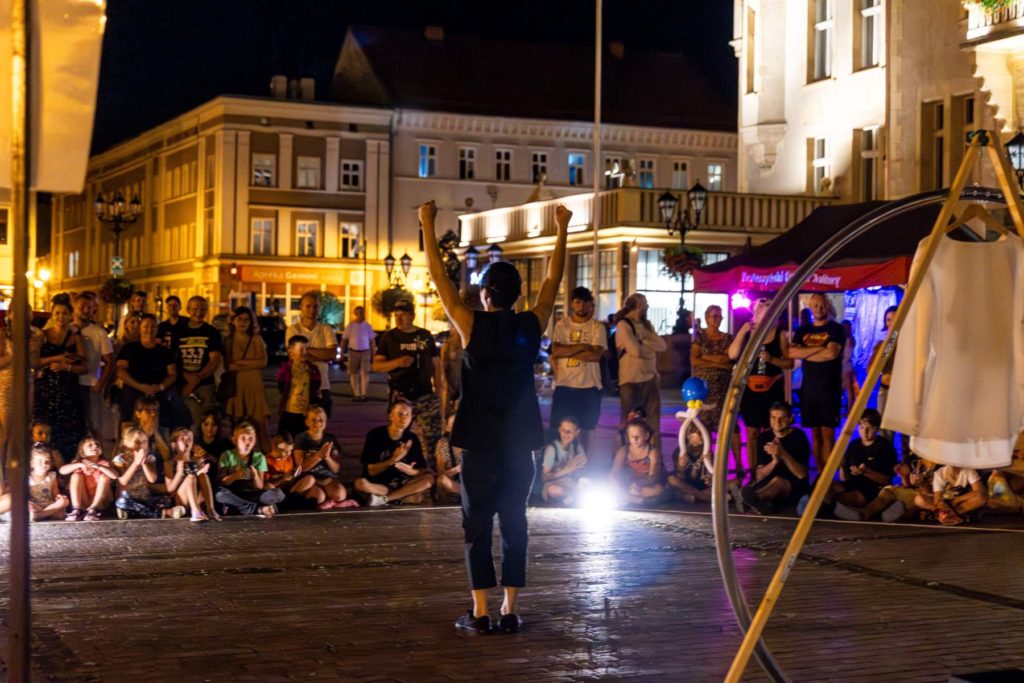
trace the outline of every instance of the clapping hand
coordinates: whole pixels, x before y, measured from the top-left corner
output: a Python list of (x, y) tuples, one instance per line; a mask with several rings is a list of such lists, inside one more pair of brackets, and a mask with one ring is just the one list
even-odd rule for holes
[(402, 460), (407, 455), (411, 448), (412, 444), (412, 440), (408, 440), (403, 443), (400, 443), (398, 447), (397, 446), (393, 452), (393, 456), (397, 462)]
[(397, 462), (394, 467), (400, 472), (408, 476), (414, 476), (418, 473), (415, 467), (407, 463), (403, 462)]

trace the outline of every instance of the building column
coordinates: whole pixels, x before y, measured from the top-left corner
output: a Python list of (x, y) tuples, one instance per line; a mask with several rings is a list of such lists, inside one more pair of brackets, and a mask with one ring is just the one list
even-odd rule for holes
[(284, 190), (288, 190), (293, 189), (292, 175), (293, 161), (293, 135), (282, 133), (279, 137), (278, 172), (278, 180), (277, 187)]
[(326, 138), (326, 145), (324, 183), (324, 189), (329, 192), (335, 192), (339, 190), (340, 150), (340, 138)]
[(384, 258), (390, 248), (393, 237), (388, 214), (389, 210), (390, 143), (386, 140), (368, 140), (366, 142), (366, 152), (364, 181), (365, 193), (364, 236), (369, 247), (370, 238), (373, 238), (375, 251), (366, 255), (369, 260), (378, 261)]
[(247, 131), (238, 131), (237, 136), (237, 168), (235, 182), (236, 190), (235, 194), (236, 214), (235, 228), (233, 235), (231, 253), (240, 254), (249, 252), (249, 219), (248, 212), (250, 177), (250, 140), (251, 134)]
[(340, 258), (340, 240), (341, 238), (339, 224), (338, 213), (334, 211), (326, 211), (324, 214), (324, 246), (323, 257), (329, 259), (336, 259)]
[(236, 203), (228, 201), (236, 184), (237, 154), (237, 136), (235, 131), (222, 130), (215, 133), (215, 143), (217, 159), (216, 166), (217, 171), (214, 186), (214, 226), (213, 253), (222, 253), (226, 245), (226, 236), (234, 232), (236, 221)]
[(205, 161), (206, 155), (206, 137), (197, 133), (197, 167), (195, 213), (196, 228), (193, 249), (193, 257), (201, 257), (204, 253), (206, 227), (205, 222), (205, 205), (206, 165)]
[(291, 257), (294, 253), (294, 238), (292, 222), (292, 210), (283, 208), (277, 210), (277, 236), (276, 234), (277, 248), (276, 255), (279, 257)]

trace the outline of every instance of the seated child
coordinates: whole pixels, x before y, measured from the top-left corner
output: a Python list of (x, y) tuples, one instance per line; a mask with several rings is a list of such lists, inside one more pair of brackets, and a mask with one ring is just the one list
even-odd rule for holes
[(268, 469), (264, 454), (255, 448), (257, 439), (255, 428), (249, 422), (242, 422), (233, 429), (234, 448), (224, 452), (221, 456), (218, 465), (220, 487), (215, 494), (216, 501), (228, 508), (234, 509), (243, 515), (252, 515), (258, 512), (269, 519), (277, 513), (276, 505), (284, 500), (285, 496), (284, 492), (277, 488), (267, 487), (264, 476)]
[(277, 374), (277, 382), (280, 393), (280, 415), (277, 433), (290, 433), (293, 437), (306, 430), (305, 414), (308, 407), (313, 404), (320, 393), (321, 380), (320, 373), (316, 366), (307, 360), (308, 352), (308, 338), (296, 334), (289, 339), (287, 348), (288, 358), (280, 367)]
[(876, 410), (867, 408), (858, 424), (859, 438), (849, 443), (839, 474), (841, 480), (832, 482), (826, 500), (834, 503), (834, 514), (841, 519), (855, 521), (861, 519), (863, 509), (876, 498), (883, 487), (889, 484), (892, 478), (893, 470), (897, 463), (897, 454), (890, 441), (879, 433), (882, 415)]
[(700, 433), (696, 428), (692, 428), (686, 435), (686, 450), (681, 452), (677, 447), (674, 452), (674, 473), (668, 476), (667, 483), (670, 491), (678, 497), (683, 503), (706, 502), (711, 502), (711, 475), (704, 463), (703, 456), (703, 441)]
[[(65, 521), (96, 521), (100, 519), (103, 511), (113, 500), (113, 484), (119, 475), (102, 456), (102, 446), (98, 438), (88, 435), (79, 444), (75, 461), (60, 468), (60, 474), (70, 477), (69, 487), (72, 509), (65, 517)], [(83, 517), (83, 507), (87, 507)]]
[(59, 469), (65, 464), (59, 449), (52, 446), (51, 441), (51, 426), (45, 422), (38, 420), (34, 420), (30, 426), (31, 440), (33, 447), (40, 446), (51, 453), (51, 457), (55, 467)]
[(924, 511), (934, 513), (934, 517), (940, 524), (951, 526), (978, 519), (980, 510), (988, 503), (987, 489), (976, 470), (945, 465), (935, 472), (932, 482), (932, 494), (930, 498), (922, 493), (915, 496), (915, 504)]
[(461, 477), (462, 449), (450, 445), (450, 433), (455, 419), (455, 409), (453, 408), (448, 414), (445, 433), (438, 441), (435, 449), (436, 485), (436, 495), (438, 502), (459, 504), (461, 500)]
[[(69, 499), (59, 491), (56, 473), (53, 469), (53, 456), (49, 447), (34, 447), (30, 450), (28, 479), (29, 521), (36, 521), (63, 517)], [(9, 492), (0, 496), (0, 514), (4, 514), (11, 510), (12, 496)]]
[(860, 511), (851, 508), (857, 515), (854, 519), (869, 520), (877, 516), (883, 521), (889, 523), (901, 520), (917, 519), (917, 515), (920, 510), (915, 501), (919, 493), (929, 498), (932, 493), (932, 479), (937, 465), (911, 453), (906, 457), (905, 462), (894, 467), (894, 471), (900, 478), (900, 485), (892, 484), (883, 487), (876, 498)]
[(316, 486), (315, 476), (301, 471), (301, 463), (296, 456), (293, 437), (287, 433), (274, 435), (271, 439), (271, 449), (266, 458), (268, 470), (264, 478), (265, 486), (276, 488), (285, 493), (285, 498), (278, 506), (279, 511), (307, 511), (317, 509), (318, 501), (317, 494), (323, 495), (322, 490)]
[(389, 412), (389, 424), (372, 429), (367, 435), (361, 458), (363, 466), (362, 476), (354, 482), (355, 489), (368, 496), (370, 506), (381, 506), (391, 502), (402, 500), (412, 503), (422, 502), (428, 498), (434, 479), (427, 469), (419, 439), (409, 428), (412, 421), (413, 407), (408, 400), (399, 398), (394, 401)]
[[(165, 479), (168, 493), (174, 496), (177, 502), (189, 508), (191, 522), (206, 522), (210, 518), (203, 512), (199, 489), (198, 478), (208, 474), (210, 464), (202, 460), (197, 462), (193, 455), (194, 435), (189, 428), (179, 427), (170, 434), (170, 446), (172, 458), (164, 461)], [(208, 500), (208, 508), (213, 512), (213, 500)]]
[[(327, 421), (326, 411), (318, 405), (312, 405), (307, 408), (305, 415), (306, 430), (295, 437), (295, 457), (305, 475), (292, 491), (305, 494), (316, 498), (319, 510), (328, 510), (340, 507), (347, 496), (347, 491), (339, 480), (341, 452), (334, 435), (325, 432)], [(312, 484), (308, 483), (312, 479)]]
[(647, 505), (656, 503), (664, 493), (664, 487), (662, 483), (662, 462), (658, 449), (651, 444), (652, 429), (644, 419), (634, 418), (627, 423), (626, 430), (627, 445), (617, 449), (610, 474), (610, 480), (621, 488), (626, 499), (633, 505)]
[(543, 501), (553, 504), (571, 506), (574, 502), (574, 493), (579, 485), (584, 484), (586, 480), (582, 478), (582, 472), (587, 462), (587, 457), (579, 442), (580, 428), (576, 418), (568, 415), (563, 417), (558, 424), (558, 438), (544, 448), (541, 472), (542, 487), (541, 494)]
[(118, 473), (118, 495), (115, 501), (117, 518), (124, 520), (130, 517), (149, 518), (181, 518), (187, 512), (183, 506), (175, 506), (170, 496), (156, 493), (153, 488), (158, 479), (157, 471), (158, 457), (149, 451), (147, 434), (140, 428), (135, 426), (128, 426), (123, 431), (122, 441), (112, 461), (112, 465)]
[(786, 402), (775, 402), (769, 410), (769, 428), (758, 435), (757, 448), (757, 458), (754, 482), (741, 488), (741, 502), (757, 514), (769, 514), (778, 506), (792, 506), (810, 491), (808, 467), (811, 447), (803, 430), (792, 428), (793, 418), (792, 407)]

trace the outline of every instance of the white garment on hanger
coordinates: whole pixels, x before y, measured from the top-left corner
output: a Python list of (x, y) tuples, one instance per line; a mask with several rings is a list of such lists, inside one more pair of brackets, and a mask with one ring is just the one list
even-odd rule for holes
[[(911, 435), (910, 447), (918, 456), (942, 464), (978, 469), (1006, 466), (1011, 462), (1013, 445), (1024, 423), (1024, 245), (1017, 235), (1009, 234), (993, 242), (962, 242), (943, 236), (900, 333), (882, 428)], [(926, 240), (920, 244), (911, 273), (915, 272)]]

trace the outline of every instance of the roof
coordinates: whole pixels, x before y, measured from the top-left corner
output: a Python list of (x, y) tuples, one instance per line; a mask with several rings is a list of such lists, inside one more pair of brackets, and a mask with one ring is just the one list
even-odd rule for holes
[[(441, 40), (430, 40), (417, 31), (350, 25), (335, 67), (330, 92), (331, 100), (347, 103), (486, 115), (585, 121), (593, 119), (594, 54), (592, 46), (551, 44), (488, 39), (447, 34)], [(606, 51), (603, 57), (602, 119), (611, 123), (735, 132), (737, 123), (736, 101), (724, 98), (682, 54), (626, 49), (620, 58)]]

